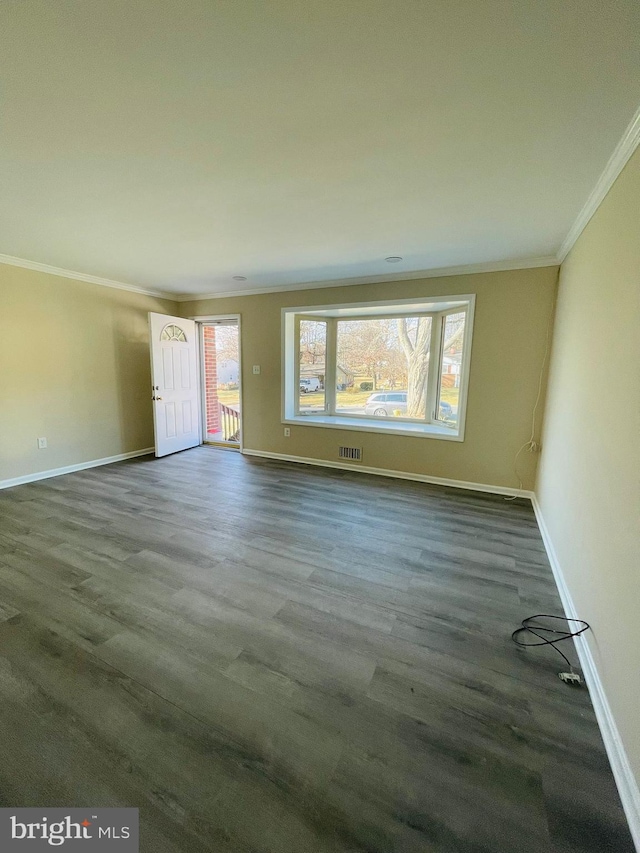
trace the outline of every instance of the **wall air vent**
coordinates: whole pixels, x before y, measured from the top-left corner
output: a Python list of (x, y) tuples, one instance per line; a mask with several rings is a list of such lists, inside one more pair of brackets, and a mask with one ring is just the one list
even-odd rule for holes
[(339, 446), (339, 458), (348, 460), (353, 461), (362, 461), (362, 448)]

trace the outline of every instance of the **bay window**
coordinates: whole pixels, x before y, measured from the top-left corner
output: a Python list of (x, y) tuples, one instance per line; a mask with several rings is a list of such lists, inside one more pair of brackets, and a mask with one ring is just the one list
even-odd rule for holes
[(419, 435), (463, 441), (474, 304), (474, 296), (467, 295), (434, 299), (283, 309), (283, 422), (359, 430)]

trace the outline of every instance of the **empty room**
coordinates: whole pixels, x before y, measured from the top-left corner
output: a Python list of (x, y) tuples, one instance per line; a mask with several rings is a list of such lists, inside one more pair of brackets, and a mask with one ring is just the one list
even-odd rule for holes
[(631, 853), (640, 849), (640, 8), (637, 0), (173, 0), (5, 0), (0, 11), (0, 849), (180, 853)]

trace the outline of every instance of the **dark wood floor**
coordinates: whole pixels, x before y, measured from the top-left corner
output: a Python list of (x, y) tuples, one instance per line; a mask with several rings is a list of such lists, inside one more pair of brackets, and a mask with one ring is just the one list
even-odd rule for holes
[(256, 460), (220, 450), (200, 448), (160, 460), (145, 458), (0, 491), (0, 806), (139, 806), (144, 853), (259, 851), (271, 853), (429, 853), (601, 853), (633, 850), (587, 692), (566, 687), (557, 677), (560, 659), (554, 651), (516, 649), (510, 633), (528, 614), (562, 611), (530, 505), (490, 496), (362, 475)]

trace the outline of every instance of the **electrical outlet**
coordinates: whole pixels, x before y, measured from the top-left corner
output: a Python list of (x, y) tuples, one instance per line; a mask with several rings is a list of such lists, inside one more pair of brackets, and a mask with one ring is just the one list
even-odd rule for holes
[(47, 446), (47, 441), (46, 437), (40, 437), (38, 438), (37, 439), (37, 443), (38, 449), (46, 449), (48, 445)]
[(289, 427), (285, 427), (284, 430), (284, 437), (290, 437), (291, 433), (291, 431)]
[(262, 372), (261, 371), (260, 365), (253, 365), (253, 373), (254, 375), (258, 375)]

